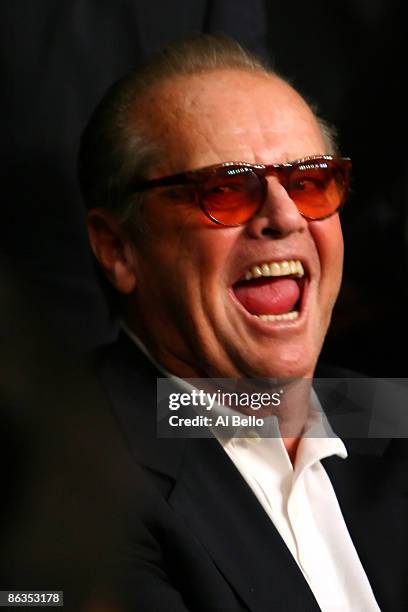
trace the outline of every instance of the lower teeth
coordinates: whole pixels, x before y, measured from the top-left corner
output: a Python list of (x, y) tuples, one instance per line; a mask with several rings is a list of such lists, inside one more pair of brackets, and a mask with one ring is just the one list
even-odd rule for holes
[(275, 315), (271, 314), (255, 315), (256, 317), (266, 321), (271, 321), (290, 320), (294, 320), (298, 318), (299, 312), (297, 311), (290, 311), (292, 312), (281, 314)]

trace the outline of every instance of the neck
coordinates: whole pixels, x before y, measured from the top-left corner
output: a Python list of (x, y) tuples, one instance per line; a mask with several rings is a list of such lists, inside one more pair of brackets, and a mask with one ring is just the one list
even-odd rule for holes
[(129, 309), (127, 318), (124, 319), (127, 329), (137, 337), (139, 341), (143, 344), (149, 357), (153, 360), (163, 369), (172, 374), (180, 378), (203, 378), (207, 376), (205, 372), (197, 368), (192, 359), (189, 359), (189, 355), (177, 354), (174, 350), (170, 350), (166, 347), (175, 347), (179, 346), (179, 339), (170, 337), (166, 338), (166, 342), (157, 341), (155, 334), (150, 334), (148, 329), (139, 322), (143, 319), (137, 315), (137, 309)]
[(292, 465), (295, 465), (296, 455), (300, 440), (300, 437), (292, 438), (284, 437), (283, 440), (284, 445)]
[[(263, 417), (273, 414), (277, 416), (282, 439), (291, 462), (294, 465), (298, 446), (311, 410), (311, 391), (312, 377), (288, 380), (271, 379), (271, 386), (265, 387), (262, 381), (262, 388), (256, 379), (247, 379), (242, 375), (234, 377), (240, 380), (239, 386), (241, 391), (246, 391), (250, 394), (255, 393), (280, 390), (280, 405), (272, 408), (262, 408), (256, 412), (256, 416)], [(211, 379), (206, 373), (195, 366), (190, 365), (187, 361), (168, 351), (159, 344), (149, 340), (139, 325), (135, 325), (133, 321), (128, 321), (126, 324), (130, 332), (134, 334), (143, 344), (150, 359), (156, 362), (156, 366), (180, 378), (199, 378), (206, 379), (207, 385), (212, 385)], [(240, 407), (239, 410), (249, 415), (254, 415), (253, 410)]]

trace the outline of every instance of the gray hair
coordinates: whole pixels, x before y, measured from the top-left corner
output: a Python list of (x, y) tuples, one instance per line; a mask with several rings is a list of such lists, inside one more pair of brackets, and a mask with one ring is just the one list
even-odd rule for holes
[[(117, 212), (121, 221), (125, 223), (131, 210), (139, 210), (138, 218), (142, 213), (142, 199), (140, 194), (128, 196), (130, 182), (145, 180), (148, 169), (160, 159), (161, 152), (144, 131), (142, 111), (139, 122), (129, 121), (130, 113), (151, 87), (173, 77), (205, 73), (221, 69), (235, 69), (278, 76), (276, 72), (267, 66), (258, 58), (242, 48), (236, 41), (222, 36), (203, 34), (168, 45), (140, 69), (121, 79), (110, 88), (94, 112), (82, 135), (78, 162), (80, 187), (85, 202), (88, 208), (100, 207)], [(328, 124), (317, 117), (328, 153), (336, 153), (335, 133)]]

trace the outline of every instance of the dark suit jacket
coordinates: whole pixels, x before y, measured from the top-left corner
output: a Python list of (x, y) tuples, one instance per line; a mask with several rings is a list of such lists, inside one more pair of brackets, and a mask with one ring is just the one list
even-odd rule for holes
[[(125, 595), (127, 609), (150, 612), (162, 610), (180, 612), (187, 610), (204, 612), (250, 610), (255, 612), (288, 611), (293, 612), (318, 611), (319, 607), (308, 585), (282, 539), (257, 500), (233, 464), (215, 439), (156, 439), (156, 377), (162, 376), (127, 338), (122, 336), (118, 343), (102, 350), (97, 359), (98, 372), (138, 470), (134, 503), (129, 509), (129, 534), (123, 550), (118, 580), (121, 593)], [(350, 533), (381, 609), (388, 612), (408, 609), (407, 565), (405, 559), (407, 540), (408, 480), (405, 440), (345, 440), (349, 453), (347, 461), (334, 456), (323, 461), (334, 487)]]

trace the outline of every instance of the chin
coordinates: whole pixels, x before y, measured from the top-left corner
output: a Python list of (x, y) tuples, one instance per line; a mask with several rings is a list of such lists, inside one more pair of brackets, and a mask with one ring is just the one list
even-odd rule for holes
[(269, 354), (263, 357), (257, 355), (256, 359), (252, 363), (248, 363), (244, 371), (248, 371), (248, 377), (268, 378), (291, 379), (296, 378), (311, 378), (315, 369), (317, 358), (314, 356), (304, 354), (303, 350), (301, 351), (286, 351), (279, 355), (275, 352)]

